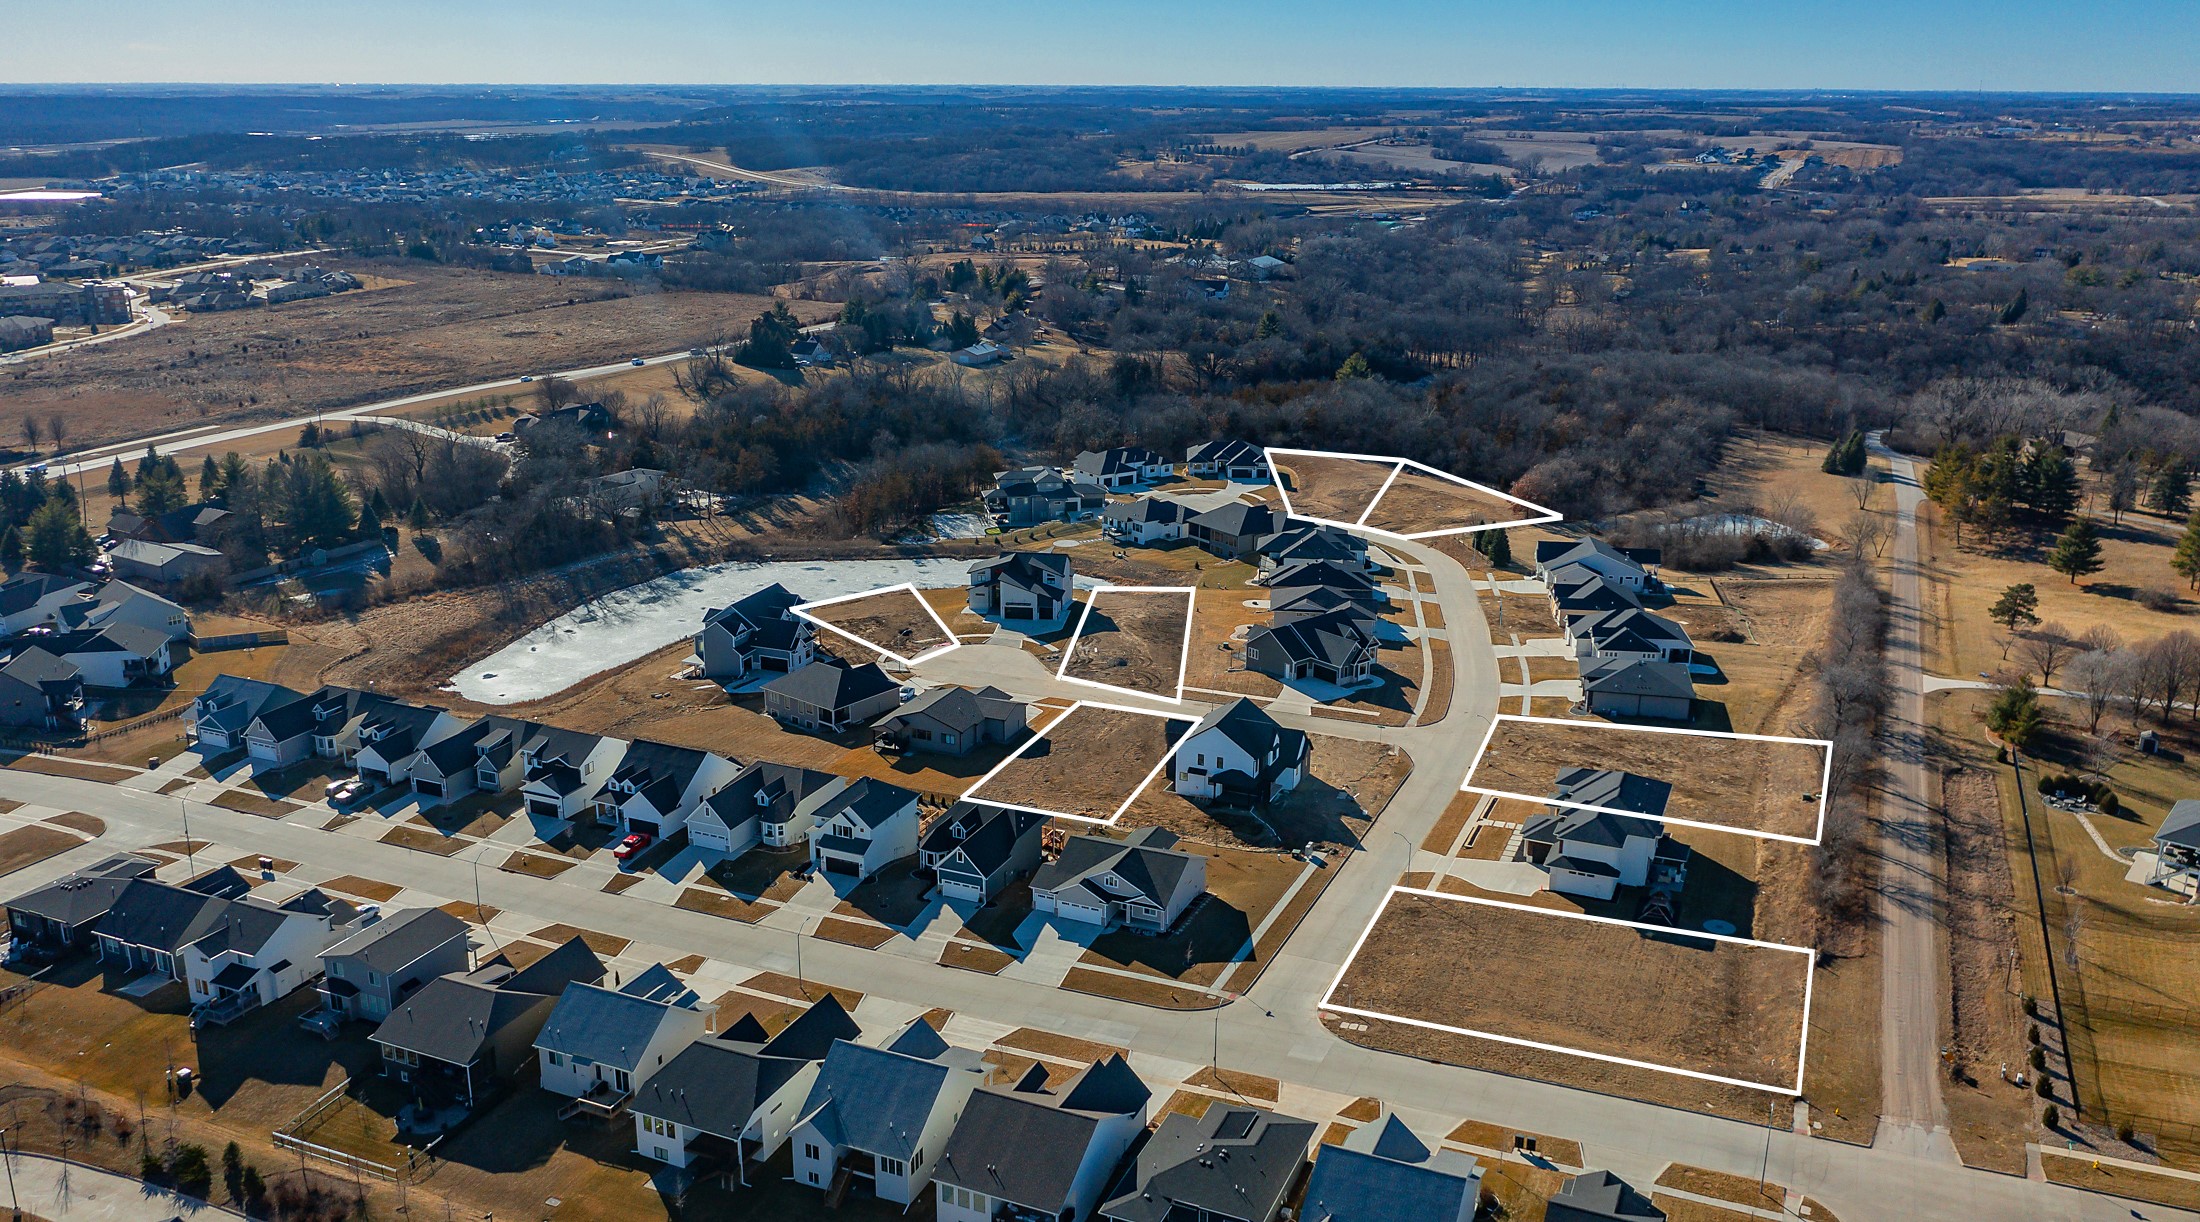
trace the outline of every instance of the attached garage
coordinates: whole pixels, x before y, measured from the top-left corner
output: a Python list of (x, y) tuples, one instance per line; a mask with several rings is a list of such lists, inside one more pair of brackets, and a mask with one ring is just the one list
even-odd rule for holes
[(827, 854), (821, 856), (822, 869), (827, 873), (854, 877), (860, 876), (862, 868), (861, 862)]
[(535, 797), (528, 797), (527, 802), (527, 812), (532, 817), (558, 819), (563, 817), (559, 802), (555, 799)]
[(425, 796), (439, 798), (446, 796), (443, 782), (439, 779), (431, 779), (423, 777), (415, 777), (412, 781), (412, 788), (415, 793)]
[(970, 876), (942, 873), (938, 877), (939, 890), (944, 899), (959, 900), (982, 904), (987, 900), (983, 880)]
[(642, 833), (655, 837), (662, 834), (661, 823), (656, 819), (641, 817), (629, 817), (625, 823), (627, 830), (631, 833)]

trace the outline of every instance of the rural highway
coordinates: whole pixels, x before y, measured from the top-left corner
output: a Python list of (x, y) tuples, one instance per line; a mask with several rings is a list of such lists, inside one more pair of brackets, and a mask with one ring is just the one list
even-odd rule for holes
[(813, 180), (788, 175), (747, 169), (720, 162), (690, 156), (657, 152), (645, 152), (645, 156), (686, 164), (700, 168), (723, 172), (741, 179), (802, 190), (853, 191), (861, 189), (825, 180)]
[(1885, 658), (1896, 692), (1881, 735), (1888, 782), (1880, 808), (1882, 832), (1879, 896), (1884, 970), (1881, 1001), (1882, 1119), (1877, 1141), (1922, 1158), (1954, 1164), (1959, 1159), (1947, 1126), (1940, 1055), (1946, 957), (1941, 934), (1944, 918), (1939, 827), (1928, 784), (1923, 653), (1925, 623), (1916, 510), (1923, 499), (1915, 462), (1886, 448), (1877, 432), (1870, 438), (1870, 452), (1888, 462), (1897, 509)]
[[(913, 1006), (941, 1006), (1007, 1026), (1027, 1025), (1127, 1047), (1164, 1067), (1188, 1074), (1217, 1049), (1219, 1063), (1344, 1097), (1381, 1096), (1421, 1123), (1467, 1116), (1580, 1140), (1590, 1161), (1645, 1187), (1668, 1161), (1683, 1161), (1747, 1177), (1761, 1174), (1816, 1197), (1847, 1219), (1976, 1217), (2107, 1221), (2131, 1217), (2128, 1203), (2063, 1187), (1964, 1169), (1898, 1141), (1865, 1148), (1543, 1083), (1367, 1050), (1338, 1040), (1321, 1025), (1314, 1010), (1360, 930), (1451, 797), (1496, 702), (1497, 662), (1491, 649), (1459, 647), (1487, 636), (1464, 569), (1438, 552), (1410, 549), (1432, 575), (1450, 624), (1458, 670), (1450, 715), (1431, 727), (1374, 728), (1324, 720), (1320, 728), (1397, 740), (1419, 764), (1383, 816), (1370, 845), (1341, 863), (1339, 876), (1245, 999), (1214, 1011), (1181, 1013), (939, 966), (931, 949), (901, 939), (875, 951), (812, 938), (801, 941), (804, 972)], [(435, 896), (471, 897), (511, 912), (542, 914), (670, 950), (784, 973), (795, 969), (793, 930), (741, 924), (659, 903), (502, 871), (323, 829), (302, 819), (267, 819), (193, 802), (188, 807), (193, 836), (300, 862), (308, 877), (350, 873), (398, 880)], [(176, 838), (183, 807), (142, 782), (117, 784), (0, 770), (0, 797), (96, 814), (109, 825), (101, 839), (9, 876), (0, 891), (11, 893), (49, 880), (122, 847)], [(2149, 1207), (2143, 1217), (2200, 1219), (2200, 1215)]]

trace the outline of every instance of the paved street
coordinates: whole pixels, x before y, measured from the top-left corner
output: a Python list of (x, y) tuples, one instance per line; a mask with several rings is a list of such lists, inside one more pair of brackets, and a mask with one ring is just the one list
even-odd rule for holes
[[(1306, 728), (1398, 743), (1419, 765), (1388, 808), (1369, 845), (1336, 867), (1342, 872), (1247, 998), (1214, 1012), (1176, 1013), (1053, 988), (1009, 975), (991, 977), (938, 966), (936, 945), (897, 940), (878, 952), (816, 939), (802, 941), (802, 968), (808, 975), (913, 1006), (943, 1006), (1005, 1026), (1026, 1025), (1126, 1046), (1140, 1058), (1200, 1063), (1214, 1047), (1223, 1066), (1277, 1076), (1297, 1088), (1389, 1099), (1411, 1118), (1473, 1117), (1580, 1140), (1590, 1161), (1645, 1185), (1665, 1163), (1677, 1160), (1754, 1177), (1763, 1170), (1852, 1220), (1917, 1216), (2107, 1220), (2134, 1216), (2124, 1201), (1948, 1165), (1930, 1142), (1884, 1140), (1873, 1150), (1531, 1081), (1363, 1050), (1333, 1038), (1314, 1012), (1348, 950), (1457, 787), (1496, 703), (1497, 663), (1492, 649), (1455, 647), (1487, 638), (1465, 570), (1442, 554), (1412, 547), (1445, 607), (1458, 663), (1451, 714), (1432, 727), (1374, 727), (1327, 719)], [(193, 836), (302, 863), (296, 874), (310, 880), (348, 873), (395, 880), (429, 895), (474, 898), (507, 911), (539, 914), (657, 946), (768, 970), (793, 971), (797, 932), (747, 925), (629, 895), (490, 869), (288, 819), (267, 819), (193, 802), (188, 810)], [(26, 888), (120, 848), (178, 838), (181, 832), (180, 802), (143, 784), (117, 785), (10, 771), (0, 773), (0, 797), (98, 814), (110, 827), (102, 839), (8, 877), (5, 890)], [(1929, 1087), (1889, 1103), (1910, 1127), (1936, 1109)], [(1930, 958), (1907, 962), (1928, 1013), (1939, 990)], [(2147, 1219), (2195, 1216), (2149, 1207)], [(1035, 665), (1022, 683), (1046, 681)]]

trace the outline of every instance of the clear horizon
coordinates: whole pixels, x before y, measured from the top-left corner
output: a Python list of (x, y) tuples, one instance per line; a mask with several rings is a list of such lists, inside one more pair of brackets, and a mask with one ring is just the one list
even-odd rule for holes
[(473, 0), (459, 4), (387, 0), (370, 12), (321, 0), (110, 0), (99, 20), (114, 35), (88, 46), (82, 13), (49, 7), (10, 15), (12, 85), (253, 85), (334, 81), (358, 85), (856, 86), (869, 85), (1607, 89), (1901, 92), (2200, 93), (2200, 22), (2188, 0), (2108, 0), (2082, 8), (2038, 0), (1826, 3), (1815, 0), (1555, 0), (1537, 7), (1399, 0), (1349, 12), (1314, 0), (1275, 0), (1265, 6), (1215, 0), (1124, 0), (1101, 11), (1048, 0), (976, 0), (960, 5), (831, 0), (795, 14), (744, 0), (669, 0), (614, 13), (574, 0)]

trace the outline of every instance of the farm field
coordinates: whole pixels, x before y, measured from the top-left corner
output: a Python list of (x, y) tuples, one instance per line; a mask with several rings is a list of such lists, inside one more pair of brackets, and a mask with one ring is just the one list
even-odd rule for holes
[(1195, 589), (1101, 588), (1091, 592), (1059, 671), (1059, 677), (1177, 701), (1182, 698), (1188, 646), (1197, 601)]

